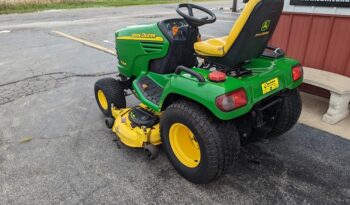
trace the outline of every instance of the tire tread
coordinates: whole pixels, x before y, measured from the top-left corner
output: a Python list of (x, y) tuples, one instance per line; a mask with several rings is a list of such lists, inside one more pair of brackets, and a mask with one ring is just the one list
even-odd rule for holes
[[(238, 156), (240, 146), (239, 141), (239, 136), (233, 121), (221, 121), (216, 118), (210, 113), (201, 106), (195, 102), (187, 100), (182, 99), (175, 102), (167, 108), (165, 112), (162, 117), (166, 117), (166, 113), (169, 112), (185, 113), (187, 116), (191, 116), (191, 120), (196, 122), (196, 126), (199, 133), (207, 133), (206, 144), (207, 148), (208, 166), (208, 171), (205, 175), (206, 178), (201, 180), (195, 183), (208, 183), (216, 179), (225, 174), (228, 169), (232, 166), (234, 161)], [(170, 159), (169, 153), (167, 154)], [(161, 125), (162, 128), (162, 122)]]
[[(108, 78), (103, 78), (99, 80), (95, 83), (95, 88), (94, 88), (96, 100), (101, 110), (106, 116), (110, 117), (112, 116), (111, 109), (111, 104), (118, 108), (125, 108), (126, 106), (126, 101), (123, 88), (121, 86), (118, 80), (115, 79), (111, 77), (106, 77)], [(108, 102), (108, 110), (104, 110), (99, 104), (97, 96), (97, 93), (99, 89), (103, 90)]]
[(297, 122), (300, 116), (302, 108), (302, 104), (300, 95), (298, 89), (293, 89), (295, 90), (290, 90), (285, 93), (284, 92), (283, 98), (284, 98), (280, 113), (277, 119), (276, 123), (271, 131), (268, 136), (271, 138), (277, 137), (283, 134), (291, 129)]

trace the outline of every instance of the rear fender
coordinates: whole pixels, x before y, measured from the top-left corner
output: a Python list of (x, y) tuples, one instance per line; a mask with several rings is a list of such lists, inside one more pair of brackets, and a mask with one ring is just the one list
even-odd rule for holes
[[(188, 73), (183, 72), (178, 75), (173, 75), (167, 83), (164, 88), (160, 103), (160, 109), (163, 110), (169, 103), (168, 96), (183, 96), (196, 102), (204, 106), (218, 118), (222, 120), (228, 120), (236, 118), (249, 112), (256, 103), (268, 97), (287, 89), (295, 89), (301, 84), (303, 79), (298, 80), (293, 82), (291, 75), (292, 67), (300, 63), (296, 61), (288, 58), (283, 58), (274, 60), (261, 58), (254, 59), (253, 61), (245, 67), (252, 70), (254, 74), (237, 78), (227, 77), (226, 81), (222, 82), (212, 82), (208, 80), (208, 75), (210, 71), (197, 68), (192, 69), (202, 75), (207, 80), (202, 83)], [(218, 96), (231, 92), (243, 88), (246, 92), (248, 103), (244, 106), (229, 112), (221, 111), (216, 105), (215, 101)], [(267, 93), (262, 93), (262, 84), (269, 81), (277, 77), (279, 82), (279, 87)]]
[(166, 108), (169, 104), (169, 100), (176, 100), (180, 95), (186, 98), (194, 101), (204, 106), (217, 117), (223, 120), (227, 119), (231, 119), (240, 115), (247, 113), (250, 109), (247, 105), (244, 109), (240, 109), (229, 115), (228, 115), (217, 108), (215, 104), (215, 98), (232, 90), (240, 88), (239, 85), (232, 85), (228, 87), (223, 83), (213, 83), (208, 81), (201, 83), (195, 78), (186, 74), (181, 74), (179, 75), (174, 75), (169, 81), (165, 87), (161, 100), (160, 106), (162, 110)]

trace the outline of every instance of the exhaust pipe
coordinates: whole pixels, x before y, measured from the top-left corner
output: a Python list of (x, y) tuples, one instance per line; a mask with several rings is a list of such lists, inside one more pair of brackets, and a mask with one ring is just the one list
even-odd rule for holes
[(113, 126), (115, 121), (114, 118), (107, 118), (105, 119), (105, 123), (107, 127), (107, 128), (112, 129)]

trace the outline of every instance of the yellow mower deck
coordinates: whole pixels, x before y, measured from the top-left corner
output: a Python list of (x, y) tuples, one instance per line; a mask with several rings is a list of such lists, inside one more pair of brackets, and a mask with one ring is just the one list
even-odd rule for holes
[[(112, 110), (112, 114), (115, 120), (113, 125), (112, 130), (115, 133), (122, 143), (130, 147), (140, 148), (144, 147), (144, 145), (149, 143), (153, 145), (160, 145), (161, 143), (160, 132), (160, 128), (159, 123), (151, 128), (141, 127), (141, 128), (137, 126), (133, 127), (131, 122), (129, 119), (128, 115), (131, 109), (131, 108), (118, 109), (113, 107)], [(141, 104), (140, 103), (140, 107), (146, 108), (147, 107)]]

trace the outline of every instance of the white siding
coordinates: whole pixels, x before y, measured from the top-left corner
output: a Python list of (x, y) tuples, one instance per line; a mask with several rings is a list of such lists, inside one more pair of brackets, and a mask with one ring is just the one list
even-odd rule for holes
[(290, 5), (290, 0), (285, 0), (284, 3), (284, 11), (292, 12), (311, 13), (328, 14), (345, 15), (349, 15), (350, 17), (350, 8), (340, 7), (328, 7), (310, 6), (300, 6)]

